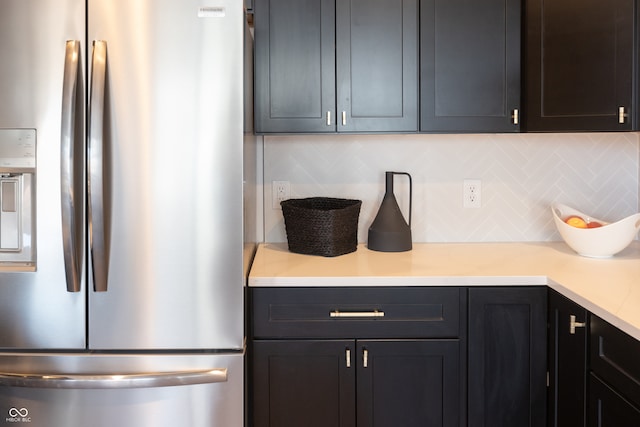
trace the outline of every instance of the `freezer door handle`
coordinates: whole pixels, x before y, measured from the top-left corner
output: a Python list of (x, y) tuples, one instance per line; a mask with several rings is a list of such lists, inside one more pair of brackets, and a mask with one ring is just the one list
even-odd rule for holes
[(35, 388), (80, 389), (115, 389), (148, 388), (216, 383), (227, 382), (227, 368), (216, 368), (208, 370), (174, 372), (142, 373), (118, 375), (114, 374), (91, 374), (83, 375), (69, 374), (42, 374), (0, 373), (0, 386)]
[[(66, 41), (64, 68), (61, 123), (61, 193), (63, 248), (67, 288), (67, 292), (79, 292), (81, 288), (83, 257), (82, 211), (84, 207), (83, 188), (75, 188), (82, 185), (83, 178), (75, 179), (83, 171), (84, 153), (77, 149), (83, 145), (83, 128), (77, 128), (83, 119), (83, 111), (77, 111), (79, 91), (79, 74), (80, 42), (76, 40)], [(79, 114), (80, 121), (76, 120)]]
[(88, 168), (89, 218), (90, 248), (93, 284), (95, 292), (102, 292), (107, 291), (107, 254), (105, 237), (106, 233), (105, 227), (104, 202), (104, 186), (103, 141), (106, 76), (107, 46), (105, 41), (93, 41), (91, 78), (90, 107), (88, 154), (89, 162)]

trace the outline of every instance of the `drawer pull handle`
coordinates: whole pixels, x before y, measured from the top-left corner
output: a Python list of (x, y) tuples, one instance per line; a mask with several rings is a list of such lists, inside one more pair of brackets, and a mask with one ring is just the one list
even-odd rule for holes
[(349, 368), (351, 367), (351, 352), (349, 348), (347, 348), (345, 352), (346, 362), (346, 367)]
[(371, 318), (384, 317), (385, 313), (377, 310), (365, 312), (356, 312), (352, 311), (346, 312), (336, 310), (331, 312), (330, 313), (330, 317), (335, 318)]
[(576, 328), (579, 328), (586, 327), (586, 322), (577, 322), (576, 320), (576, 316), (574, 315), (570, 315), (569, 333), (573, 335), (575, 332)]
[(367, 349), (363, 349), (363, 366), (364, 368), (368, 368), (368, 351)]

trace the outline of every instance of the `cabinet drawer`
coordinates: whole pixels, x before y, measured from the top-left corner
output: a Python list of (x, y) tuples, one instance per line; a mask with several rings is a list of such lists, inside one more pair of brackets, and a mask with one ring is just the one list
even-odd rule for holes
[(615, 389), (624, 397), (636, 405), (640, 405), (640, 365), (637, 358), (640, 353), (640, 342), (595, 315), (590, 316), (590, 345), (591, 367), (592, 371)]
[(337, 288), (250, 288), (250, 304), (252, 335), (257, 338), (426, 338), (457, 337), (459, 332), (461, 303), (466, 304), (466, 293), (455, 287), (395, 287), (391, 288), (371, 287), (341, 287)]

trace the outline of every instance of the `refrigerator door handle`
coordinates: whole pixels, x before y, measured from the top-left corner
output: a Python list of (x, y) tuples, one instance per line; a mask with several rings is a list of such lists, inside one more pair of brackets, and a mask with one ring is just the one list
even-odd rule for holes
[(148, 388), (217, 383), (227, 382), (227, 368), (216, 368), (208, 370), (173, 372), (145, 373), (127, 374), (120, 375), (116, 374), (91, 374), (85, 375), (69, 374), (36, 374), (0, 373), (0, 386), (35, 388), (80, 389), (115, 389)]
[(93, 41), (90, 106), (88, 154), (89, 159), (88, 170), (89, 215), (90, 247), (93, 283), (95, 292), (107, 292), (107, 254), (105, 238), (104, 191), (103, 138), (106, 78), (107, 45), (105, 41)]
[(83, 189), (77, 189), (75, 177), (77, 173), (81, 173), (81, 167), (76, 169), (76, 163), (83, 160), (75, 158), (76, 145), (83, 142), (76, 139), (82, 139), (83, 135), (76, 135), (77, 113), (82, 121), (82, 112), (76, 111), (78, 93), (80, 86), (78, 79), (79, 75), (80, 42), (76, 40), (66, 41), (63, 84), (61, 124), (61, 192), (63, 247), (67, 288), (67, 292), (79, 292), (81, 288), (81, 283), (83, 259), (82, 238), (78, 234), (80, 230), (77, 226), (82, 219), (76, 216), (77, 209), (81, 209), (84, 203), (82, 197)]

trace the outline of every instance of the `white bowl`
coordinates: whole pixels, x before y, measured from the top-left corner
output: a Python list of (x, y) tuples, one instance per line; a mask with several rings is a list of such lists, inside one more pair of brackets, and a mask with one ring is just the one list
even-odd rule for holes
[[(640, 229), (640, 212), (613, 223), (609, 223), (595, 218), (562, 204), (556, 204), (551, 208), (556, 227), (564, 241), (578, 254), (586, 257), (605, 258), (610, 257), (626, 248), (635, 237)], [(581, 216), (587, 223), (596, 221), (604, 225), (596, 228), (577, 228), (566, 223), (564, 219), (573, 215)]]

